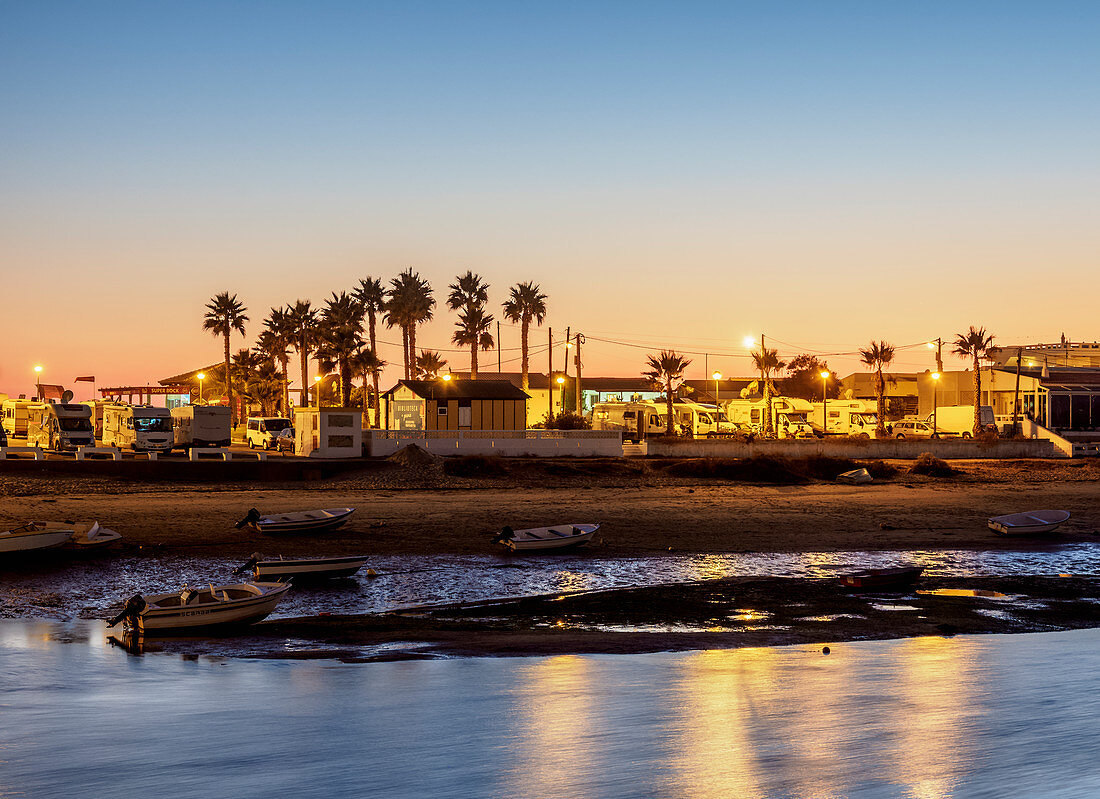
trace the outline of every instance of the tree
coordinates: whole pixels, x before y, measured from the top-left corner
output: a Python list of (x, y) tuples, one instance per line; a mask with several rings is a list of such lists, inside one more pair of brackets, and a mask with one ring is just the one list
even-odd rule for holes
[(764, 347), (760, 350), (753, 350), (751, 354), (755, 367), (761, 374), (762, 391), (766, 412), (764, 420), (763, 433), (768, 434), (772, 432), (772, 398), (774, 387), (772, 376), (787, 365), (779, 359), (777, 350), (772, 350)]
[(322, 312), (317, 339), (317, 355), (320, 366), (328, 372), (335, 368), (339, 374), (339, 402), (345, 407), (350, 400), (352, 373), (349, 361), (363, 346), (362, 331), (363, 313), (361, 304), (355, 297), (344, 292), (337, 294), (333, 292)]
[(237, 298), (236, 294), (231, 295), (227, 291), (218, 294), (206, 304), (207, 311), (204, 316), (203, 329), (209, 331), (214, 335), (223, 337), (224, 351), (224, 364), (226, 375), (226, 391), (231, 411), (231, 424), (235, 425), (237, 421), (233, 398), (232, 376), (230, 366), (230, 336), (233, 330), (245, 335), (245, 324), (250, 320), (245, 313), (247, 309)]
[(301, 405), (309, 405), (308, 360), (309, 356), (313, 351), (316, 343), (317, 329), (317, 310), (312, 308), (309, 300), (297, 300), (295, 304), (287, 308), (288, 320), (288, 329), (291, 336), (292, 344), (300, 356), (301, 378)]
[(385, 321), (389, 327), (398, 326), (402, 329), (404, 373), (405, 379), (411, 379), (415, 359), (417, 326), (431, 320), (435, 303), (430, 285), (410, 268), (400, 273), (397, 277), (392, 279), (385, 307)]
[(433, 379), (437, 377), (442, 370), (446, 367), (448, 362), (439, 353), (432, 350), (422, 350), (416, 361), (416, 373), (418, 379)]
[[(351, 359), (350, 364), (357, 374), (362, 374), (364, 379), (364, 395), (365, 397), (368, 376), (372, 377), (377, 388), (379, 375), (388, 364), (377, 356), (376, 352), (371, 349), (362, 349)], [(374, 397), (374, 417), (373, 428), (380, 428), (380, 399), (376, 389)], [(365, 417), (367, 409), (365, 401), (363, 409)]]
[(956, 334), (953, 353), (962, 357), (971, 357), (973, 366), (974, 410), (973, 435), (978, 436), (982, 431), (980, 411), (981, 403), (981, 380), (980, 359), (988, 357), (990, 349), (993, 345), (994, 338), (992, 334), (987, 334), (984, 327), (976, 328), (970, 325), (969, 332)]
[(840, 385), (826, 362), (814, 355), (800, 354), (791, 360), (786, 366), (787, 376), (782, 382), (783, 395), (815, 401), (821, 398), (823, 381), (820, 375), (824, 370), (831, 374), (824, 382), (826, 389), (826, 395), (830, 398), (838, 398)]
[[(359, 285), (354, 294), (362, 307), (368, 323), (368, 337), (369, 351), (373, 354), (377, 354), (376, 324), (378, 315), (384, 312), (385, 308), (386, 294), (381, 278), (369, 277), (359, 280)], [(373, 371), (373, 383), (375, 415), (375, 427), (378, 427), (379, 383), (381, 369)]]
[(490, 349), (494, 347), (494, 340), (489, 331), (494, 320), (493, 315), (485, 312), (485, 306), (488, 301), (488, 284), (470, 270), (464, 275), (459, 276), (451, 286), (447, 302), (449, 308), (460, 313), (452, 339), (459, 346), (469, 346), (471, 350), (471, 379), (477, 380), (478, 375), (478, 363), (477, 354), (479, 349)]
[(886, 379), (882, 371), (892, 363), (895, 353), (895, 348), (887, 342), (879, 340), (870, 342), (868, 348), (859, 350), (862, 363), (875, 372), (876, 381), (877, 411), (876, 438), (885, 438), (887, 434), (885, 429), (886, 407), (885, 393), (886, 389)]
[(492, 335), (488, 332), (493, 320), (493, 316), (484, 312), (481, 307), (472, 307), (461, 310), (452, 341), (459, 346), (469, 346), (471, 350), (471, 379), (477, 380), (478, 368), (477, 354), (479, 349), (487, 350), (493, 348), (494, 342)]
[(521, 350), (522, 388), (526, 392), (529, 387), (529, 358), (528, 339), (530, 322), (534, 319), (540, 327), (547, 313), (546, 295), (541, 293), (539, 285), (529, 282), (517, 284), (510, 289), (510, 298), (503, 303), (504, 318), (521, 325)]
[(673, 436), (673, 398), (676, 390), (683, 381), (683, 374), (692, 361), (686, 358), (672, 350), (662, 350), (658, 355), (647, 355), (646, 364), (649, 369), (641, 374), (665, 391), (667, 404), (666, 435)]
[(258, 338), (257, 345), (263, 352), (280, 366), (283, 385), (281, 393), (281, 402), (282, 412), (289, 415), (290, 411), (289, 400), (289, 348), (293, 346), (294, 334), (292, 321), (287, 308), (272, 308), (264, 321), (265, 329)]

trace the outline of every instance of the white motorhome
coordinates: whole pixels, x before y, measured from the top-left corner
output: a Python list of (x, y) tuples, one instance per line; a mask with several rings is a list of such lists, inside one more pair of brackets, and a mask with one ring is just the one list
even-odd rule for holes
[[(955, 405), (953, 406), (937, 406), (934, 414), (929, 414), (925, 420), (929, 422), (934, 422), (937, 433), (941, 436), (958, 436), (964, 438), (971, 438), (973, 434), (974, 420), (974, 405)], [(979, 407), (980, 417), (980, 424), (983, 432), (996, 432), (997, 428), (992, 406), (983, 405)]]
[(27, 406), (27, 445), (47, 448), (56, 451), (74, 451), (79, 447), (86, 446), (95, 447), (95, 441), (91, 418), (91, 410), (86, 405), (74, 403), (57, 403), (33, 402)]
[(188, 449), (195, 447), (230, 447), (231, 439), (230, 408), (219, 405), (188, 405), (172, 409), (173, 446), (177, 448)]
[(34, 400), (20, 399), (5, 399), (0, 407), (0, 412), (3, 416), (2, 423), (5, 431), (9, 437), (26, 437), (27, 433), (29, 409), (31, 405), (41, 404)]
[(173, 440), (170, 409), (150, 406), (136, 406), (123, 403), (110, 403), (103, 406), (102, 437), (103, 445), (138, 451), (149, 451), (166, 452), (172, 448)]
[[(714, 406), (686, 400), (675, 402), (673, 407), (674, 417), (674, 423), (681, 434), (689, 434), (694, 437), (713, 437), (718, 435), (732, 433), (736, 429), (727, 416), (725, 410), (718, 409)], [(664, 410), (667, 414), (667, 404)], [(664, 412), (661, 417), (664, 422)]]
[(96, 438), (102, 439), (103, 433), (103, 410), (105, 406), (115, 403), (115, 400), (94, 399), (81, 401), (91, 409), (91, 418)]
[(592, 429), (597, 430), (622, 431), (624, 441), (640, 442), (650, 435), (659, 435), (664, 433), (666, 425), (663, 418), (666, 405), (662, 403), (659, 407), (654, 401), (640, 401), (636, 402), (612, 402), (594, 403), (592, 413)]
[(246, 423), (246, 442), (250, 450), (261, 446), (265, 451), (276, 446), (276, 439), (282, 431), (294, 428), (291, 419), (283, 417), (249, 417)]
[[(811, 402), (797, 398), (777, 396), (771, 398), (772, 430), (777, 438), (804, 438), (813, 437), (814, 433), (807, 416), (811, 409)], [(763, 399), (733, 399), (723, 403), (731, 423), (738, 428), (751, 430), (758, 433), (763, 432), (768, 406)]]
[[(809, 419), (814, 426), (828, 435), (846, 435), (864, 438), (874, 438), (878, 421), (877, 402), (858, 400), (835, 399), (825, 403), (813, 401)], [(827, 410), (827, 421), (824, 415)]]

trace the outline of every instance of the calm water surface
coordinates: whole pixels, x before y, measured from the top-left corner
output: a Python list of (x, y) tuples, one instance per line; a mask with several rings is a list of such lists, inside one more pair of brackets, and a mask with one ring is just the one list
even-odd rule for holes
[(1085, 797), (1100, 796), (1100, 631), (837, 644), (827, 657), (815, 646), (646, 655), (444, 660), (343, 665), (328, 661), (292, 662), (187, 658), (166, 654), (135, 656), (108, 646), (97, 622), (0, 621), (0, 797), (270, 796), (505, 797)]

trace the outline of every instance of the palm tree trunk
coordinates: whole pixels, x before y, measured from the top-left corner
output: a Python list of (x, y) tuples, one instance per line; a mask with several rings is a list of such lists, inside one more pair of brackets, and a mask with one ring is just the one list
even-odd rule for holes
[(521, 359), (522, 381), (522, 390), (527, 391), (529, 388), (529, 368), (528, 349), (529, 317), (524, 313), (521, 323)]
[(772, 433), (772, 405), (771, 384), (766, 372), (762, 372), (764, 386), (763, 390), (764, 396), (765, 408), (764, 431), (765, 435)]
[(409, 333), (408, 324), (402, 326), (403, 367), (404, 379), (411, 379), (410, 374), (409, 343)]
[(290, 412), (289, 395), (288, 358), (285, 357), (280, 359), (282, 374), (282, 412), (289, 417)]
[(380, 403), (379, 380), (379, 373), (376, 369), (373, 373), (374, 401), (374, 426), (376, 429), (380, 429)]
[(476, 342), (471, 345), (471, 379), (476, 380), (478, 377), (478, 357), (477, 359), (478, 347)]
[(340, 365), (341, 397), (341, 403), (343, 407), (350, 407), (351, 379), (350, 367), (346, 359), (343, 359)]
[(979, 362), (977, 355), (973, 358), (974, 372), (974, 411), (973, 434), (976, 438), (981, 432), (980, 410), (981, 400), (981, 376)]
[(309, 405), (308, 366), (308, 350), (303, 336), (299, 341), (300, 364), (301, 374), (301, 384), (302, 388), (301, 395), (301, 403), (304, 407)]
[(877, 411), (876, 438), (881, 439), (886, 438), (885, 421), (885, 413), (886, 409), (885, 396), (885, 383), (881, 367), (881, 364), (877, 371)]
[(224, 350), (225, 372), (226, 391), (231, 413), (231, 428), (235, 426), (237, 421), (236, 416), (236, 410), (233, 403), (232, 380), (230, 369), (230, 337), (228, 329), (224, 335)]
[(671, 380), (666, 380), (666, 387), (667, 416), (666, 421), (666, 436), (673, 436), (673, 402), (672, 385)]

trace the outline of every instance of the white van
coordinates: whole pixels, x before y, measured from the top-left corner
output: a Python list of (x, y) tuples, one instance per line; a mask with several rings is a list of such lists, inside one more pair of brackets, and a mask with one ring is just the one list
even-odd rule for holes
[(284, 417), (251, 417), (247, 420), (246, 437), (249, 448), (261, 447), (265, 450), (273, 448), (276, 444), (276, 439), (282, 431), (293, 427), (292, 421)]
[(104, 446), (110, 446), (137, 451), (147, 451), (168, 452), (172, 447), (173, 441), (170, 409), (148, 406), (137, 406), (121, 403), (111, 403), (103, 407), (103, 430), (102, 439)]
[[(953, 406), (937, 406), (935, 413), (927, 416), (926, 421), (933, 422), (939, 435), (944, 436), (958, 436), (964, 438), (971, 438), (973, 434), (974, 412), (974, 405), (957, 405)], [(996, 433), (997, 428), (992, 406), (982, 405), (979, 412), (980, 425), (982, 432)]]
[(171, 409), (174, 447), (187, 450), (196, 447), (229, 447), (231, 442), (230, 410), (227, 406), (215, 405), (188, 405)]
[(87, 405), (72, 403), (57, 404), (34, 402), (27, 407), (27, 445), (51, 449), (58, 452), (65, 451), (74, 451), (79, 447), (85, 446), (94, 447), (96, 443), (91, 418), (91, 410)]

